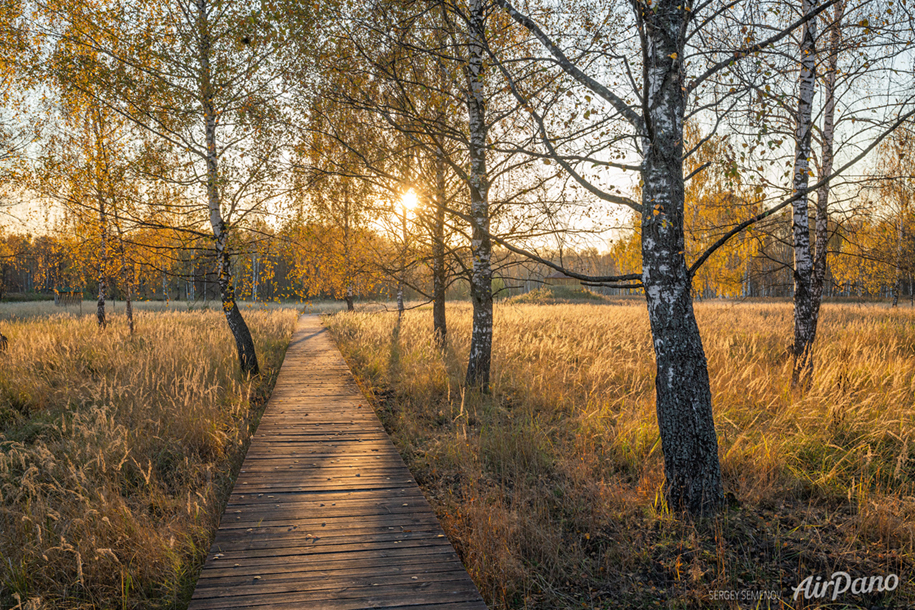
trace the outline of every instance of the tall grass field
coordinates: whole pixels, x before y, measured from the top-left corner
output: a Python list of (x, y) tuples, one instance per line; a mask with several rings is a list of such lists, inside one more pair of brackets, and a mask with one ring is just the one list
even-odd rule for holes
[[(816, 348), (816, 371), (808, 392), (792, 391), (788, 346), (792, 333), (792, 308), (786, 303), (698, 303), (696, 307), (708, 360), (728, 508), (717, 518), (696, 521), (674, 518), (664, 506), (662, 458), (654, 405), (654, 362), (644, 302), (630, 300), (604, 304), (532, 304), (510, 300), (496, 306), (493, 384), (489, 394), (468, 393), (461, 386), (472, 323), (469, 305), (449, 306), (447, 346), (443, 354), (433, 342), (431, 310), (407, 311), (401, 321), (392, 313), (335, 314), (325, 321), (431, 502), (491, 608), (915, 608), (915, 461), (915, 311), (871, 305), (824, 304)], [(806, 577), (827, 581), (837, 571), (855, 578), (897, 576), (895, 589), (865, 593), (793, 599), (794, 592)]]
[(252, 309), (244, 311), (253, 334), (264, 374), (255, 380), (241, 379), (233, 341), (222, 312), (172, 307), (170, 311), (154, 311), (144, 305), (138, 309), (136, 335), (128, 335), (122, 302), (117, 304), (108, 328), (99, 331), (93, 316), (78, 317), (47, 304), (7, 305), (0, 313), (0, 330), (9, 340), (7, 351), (0, 353), (0, 608), (185, 608), (218, 523), (235, 472), (281, 364), (298, 313), (293, 309)]

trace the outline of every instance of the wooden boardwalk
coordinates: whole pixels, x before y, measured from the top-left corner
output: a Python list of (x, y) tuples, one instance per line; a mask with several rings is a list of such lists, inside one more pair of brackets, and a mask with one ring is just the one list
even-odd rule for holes
[(339, 352), (316, 316), (300, 316), (273, 393), (247, 454), (189, 606), (190, 610), (244, 608), (271, 609), (344, 610), (368, 608), (396, 608), (450, 610), (485, 610), (486, 606), (421, 492), (350, 373)]

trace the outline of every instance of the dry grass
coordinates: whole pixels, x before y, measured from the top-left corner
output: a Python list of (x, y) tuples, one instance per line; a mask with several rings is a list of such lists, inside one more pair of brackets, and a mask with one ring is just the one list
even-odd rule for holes
[(808, 394), (792, 393), (787, 346), (791, 332), (791, 305), (780, 303), (701, 303), (696, 306), (708, 356), (726, 491), (733, 494), (730, 508), (717, 519), (696, 523), (672, 519), (661, 502), (662, 464), (654, 407), (653, 358), (644, 303), (620, 300), (613, 305), (501, 305), (496, 312), (493, 385), (491, 395), (464, 395), (460, 384), (470, 335), (470, 309), (462, 304), (449, 309), (449, 346), (443, 358), (432, 345), (430, 311), (408, 312), (398, 328), (395, 314), (336, 314), (327, 321), (351, 366), (375, 398), (383, 420), (433, 503), (488, 602), (495, 608), (682, 608), (737, 607), (738, 602), (717, 599), (719, 592), (776, 591), (779, 599), (740, 602), (740, 607), (798, 608), (817, 604), (792, 600), (793, 589), (808, 575), (828, 577), (839, 569), (855, 576), (897, 574), (902, 582), (893, 594), (843, 596), (833, 607), (886, 607), (881, 604), (915, 605), (915, 470), (912, 459), (915, 425), (915, 312), (878, 306), (825, 305), (818, 342), (818, 369)]
[[(295, 309), (246, 312), (265, 374), (255, 382), (240, 379), (233, 341), (220, 311), (153, 313), (140, 309), (135, 337), (127, 335), (122, 302), (110, 329), (99, 333), (92, 317), (77, 318), (68, 314), (2, 322), (0, 329), (11, 341), (0, 368), (0, 606), (42, 608), (151, 608), (184, 606), (219, 519), (232, 477), (265, 398), (272, 387), (296, 319)], [(5, 310), (7, 317), (22, 317), (22, 312)]]

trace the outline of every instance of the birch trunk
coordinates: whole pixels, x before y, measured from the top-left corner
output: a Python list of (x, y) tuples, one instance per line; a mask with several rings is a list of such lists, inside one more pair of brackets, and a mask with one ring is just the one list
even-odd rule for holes
[(258, 268), (259, 262), (256, 253), (252, 253), (252, 299), (256, 304), (258, 296), (258, 273), (259, 269)]
[(401, 268), (398, 279), (397, 302), (398, 314), (398, 318), (401, 318), (405, 310), (404, 303), (404, 289), (406, 269), (407, 259), (407, 240), (408, 236), (407, 229), (407, 210), (405, 206), (402, 211), (402, 228), (403, 250), (401, 258)]
[(691, 279), (685, 259), (683, 150), (684, 72), (680, 59), (683, 55), (686, 14), (677, 2), (663, 2), (643, 15), (646, 39), (647, 114), (644, 145), (641, 240), (643, 271), (642, 279), (646, 296), (656, 362), (656, 406), (665, 467), (665, 494), (669, 507), (675, 511), (685, 510), (697, 515), (713, 513), (722, 504), (723, 496), (707, 363), (691, 300)]
[[(840, 1), (835, 7), (833, 22), (830, 27), (829, 47), (824, 84), (824, 98), (821, 164), (820, 177), (827, 177), (833, 172), (834, 154), (836, 85), (838, 66), (838, 58), (842, 37), (841, 21), (844, 15), (845, 3)], [(828, 244), (828, 210), (830, 187), (828, 181), (817, 190), (814, 261), (813, 265), (812, 300), (813, 306), (812, 335), (811, 345), (816, 336), (827, 268)], [(812, 373), (813, 362), (811, 357), (809, 366)]]
[[(132, 336), (135, 332), (135, 326), (133, 313), (132, 296), (133, 283), (135, 278), (131, 278), (129, 272), (123, 245), (123, 241), (121, 241), (120, 249), (121, 251), (121, 260), (122, 276), (125, 287), (125, 312), (128, 324), (129, 332)], [(122, 236), (119, 235), (119, 239), (122, 240)]]
[(466, 379), (466, 386), (484, 389), (489, 387), (492, 344), (493, 320), (492, 277), (491, 260), (492, 248), (489, 233), (489, 205), (488, 198), (489, 182), (486, 164), (486, 146), (487, 132), (483, 84), (483, 71), (485, 14), (482, 0), (471, 0), (468, 45), (468, 59), (466, 68), (469, 129), (470, 183), (471, 251), (473, 262), (470, 289), (473, 311), (473, 321)]
[(444, 233), (446, 196), (445, 173), (443, 153), (440, 149), (436, 155), (435, 166), (435, 198), (436, 204), (432, 232), (432, 264), (433, 286), (433, 332), (436, 342), (440, 347), (445, 345), (447, 330), (445, 307), (446, 287)]
[(106, 310), (106, 299), (107, 279), (108, 245), (107, 222), (104, 198), (100, 195), (98, 196), (99, 212), (100, 234), (100, 256), (98, 274), (97, 317), (98, 327), (101, 329), (107, 327)]
[[(445, 248), (445, 209), (447, 202), (445, 167), (446, 163), (445, 152), (439, 143), (434, 159), (435, 189), (434, 197), (435, 209), (431, 234), (432, 244), (433, 306), (433, 335), (438, 347), (445, 348), (447, 335), (446, 312), (445, 308), (446, 288)], [(443, 61), (439, 60), (437, 65), (439, 86), (442, 92), (450, 90), (448, 76)], [(447, 123), (447, 106), (443, 97), (437, 100), (437, 119), (443, 125)], [(445, 48), (445, 27), (436, 30), (436, 40), (439, 48)]]
[(904, 235), (904, 220), (907, 210), (907, 206), (903, 204), (899, 209), (899, 216), (897, 226), (897, 237), (895, 259), (895, 273), (893, 290), (892, 307), (897, 307), (902, 287), (902, 255)]
[(117, 208), (115, 205), (115, 217), (114, 217), (118, 240), (118, 251), (120, 259), (120, 274), (124, 283), (126, 296), (125, 309), (130, 334), (133, 335), (135, 330), (133, 315), (132, 298), (132, 291), (133, 281), (128, 272), (129, 267), (127, 263), (127, 258), (124, 243), (124, 238), (117, 212)]
[(207, 0), (196, 0), (198, 12), (198, 58), (200, 70), (201, 98), (205, 123), (207, 186), (208, 207), (211, 227), (214, 235), (218, 280), (223, 308), (230, 329), (235, 340), (242, 373), (249, 375), (259, 375), (259, 368), (252, 336), (235, 300), (235, 294), (228, 243), (228, 229), (222, 214), (219, 187), (218, 157), (216, 141), (217, 113), (214, 105), (215, 91), (211, 78), (210, 56), (211, 52), (208, 21), (209, 11)]
[[(794, 331), (792, 385), (796, 386), (808, 383), (812, 372), (811, 352), (815, 334), (813, 287), (813, 259), (811, 251), (807, 188), (809, 183), (812, 130), (812, 107), (816, 81), (815, 69), (816, 55), (815, 43), (816, 35), (816, 22), (812, 19), (804, 24), (800, 46), (800, 64), (798, 106), (795, 131), (796, 149), (794, 168), (793, 190), (795, 198), (793, 204), (794, 296)], [(815, 9), (815, 0), (802, 0), (802, 10), (805, 15)]]
[(345, 300), (347, 307), (348, 312), (354, 312), (354, 297), (352, 285), (351, 284), (347, 286)]
[(343, 238), (344, 258), (344, 268), (346, 287), (345, 300), (348, 312), (354, 312), (354, 307), (353, 280), (354, 272), (352, 266), (352, 262), (350, 242), (351, 237), (350, 216), (350, 203), (348, 189), (344, 188), (344, 234)]
[[(103, 174), (107, 179), (107, 166), (102, 166), (102, 172), (96, 172), (96, 197), (98, 204), (100, 239), (99, 264), (98, 273), (97, 318), (98, 325), (100, 329), (107, 327), (106, 310), (106, 298), (109, 246), (107, 222), (108, 218), (104, 193), (109, 185), (102, 178)], [(102, 122), (97, 112), (89, 122), (95, 139), (96, 153), (101, 158), (104, 147), (102, 132)]]
[(125, 310), (128, 323), (129, 332), (132, 336), (135, 332), (135, 328), (132, 303), (132, 283), (128, 278), (125, 282), (126, 301)]

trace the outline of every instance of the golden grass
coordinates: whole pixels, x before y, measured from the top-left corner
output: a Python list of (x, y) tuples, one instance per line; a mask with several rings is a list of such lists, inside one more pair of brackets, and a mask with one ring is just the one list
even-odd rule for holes
[(128, 336), (121, 303), (109, 329), (100, 333), (92, 317), (77, 318), (67, 314), (1, 323), (0, 329), (10, 340), (0, 368), (0, 606), (42, 608), (134, 608), (181, 607), (186, 603), (220, 517), (233, 475), (265, 397), (272, 388), (297, 316), (294, 309), (246, 312), (265, 374), (254, 382), (240, 379), (233, 341), (220, 311), (137, 312), (137, 335)]
[[(915, 413), (915, 313), (911, 309), (825, 304), (817, 346), (817, 369), (809, 393), (792, 393), (787, 347), (791, 333), (791, 306), (783, 303), (699, 303), (696, 308), (708, 357), (726, 491), (734, 495), (731, 508), (717, 519), (693, 524), (667, 515), (660, 493), (663, 475), (654, 404), (654, 364), (644, 303), (620, 300), (614, 305), (500, 305), (496, 310), (492, 394), (485, 396), (464, 394), (461, 385), (470, 333), (470, 309), (465, 304), (449, 307), (449, 345), (443, 358), (433, 345), (430, 311), (407, 312), (398, 328), (394, 314), (340, 314), (326, 318), (349, 363), (376, 400), (384, 422), (433, 503), (488, 602), (495, 608), (641, 607), (736, 607), (738, 602), (716, 599), (716, 591), (777, 591), (781, 599), (760, 602), (759, 607), (806, 607), (791, 599), (794, 587), (809, 574), (829, 577), (836, 569), (867, 576), (896, 573), (903, 582), (892, 595), (900, 603), (915, 603), (913, 563), (915, 548), (915, 470), (911, 456)], [(885, 601), (879, 594), (844, 600), (865, 607)]]

